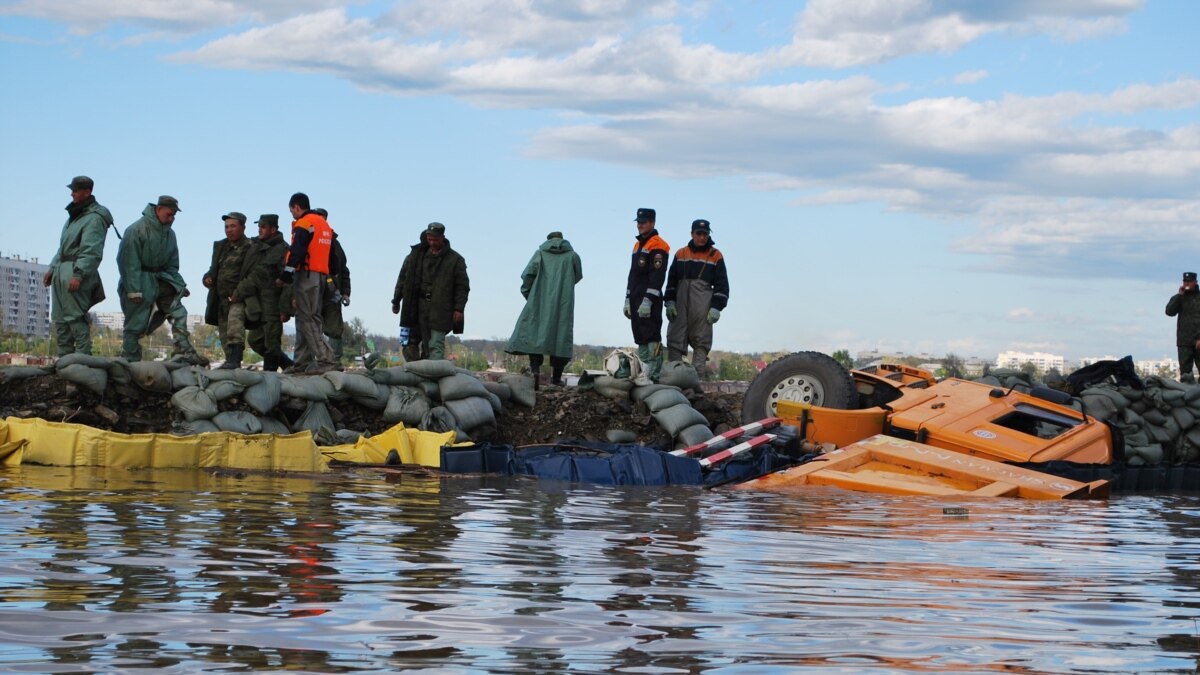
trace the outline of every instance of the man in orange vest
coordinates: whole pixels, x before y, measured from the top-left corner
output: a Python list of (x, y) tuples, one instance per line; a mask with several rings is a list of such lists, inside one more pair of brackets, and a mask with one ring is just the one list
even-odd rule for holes
[(670, 247), (659, 235), (655, 228), (656, 214), (655, 209), (639, 208), (636, 215), (638, 233), (633, 249), (623, 314), (631, 320), (632, 333), (638, 348), (638, 357), (648, 365), (648, 376), (656, 381), (660, 373), (663, 361), (662, 346), (662, 321), (663, 301), (662, 290), (668, 269)]
[(278, 286), (293, 284), (293, 293), (296, 310), (296, 325), (298, 343), (293, 366), (287, 370), (293, 373), (320, 374), (335, 369), (337, 365), (331, 349), (324, 337), (322, 295), (330, 269), (330, 253), (334, 234), (326, 220), (311, 209), (309, 197), (303, 193), (294, 193), (289, 202), (289, 209), (293, 217), (291, 242), (284, 268), (276, 282)]

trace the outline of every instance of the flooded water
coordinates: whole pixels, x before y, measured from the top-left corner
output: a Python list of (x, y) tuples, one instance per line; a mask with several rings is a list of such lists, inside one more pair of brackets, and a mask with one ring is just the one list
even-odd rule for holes
[[(168, 471), (152, 472), (24, 467), (0, 473), (0, 672), (64, 673), (301, 671), (733, 673), (797, 672), (1195, 672), (1200, 654), (1200, 500), (1195, 496), (1118, 497), (1108, 502), (949, 501), (937, 498), (899, 498), (816, 488), (794, 495), (671, 488), (604, 488), (513, 479), (389, 480), (368, 473), (317, 480)], [(962, 506), (969, 515), (948, 517), (942, 509)]]

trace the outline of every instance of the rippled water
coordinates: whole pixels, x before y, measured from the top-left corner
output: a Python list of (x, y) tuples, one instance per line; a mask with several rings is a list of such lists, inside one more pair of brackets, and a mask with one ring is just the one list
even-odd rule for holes
[[(578, 672), (863, 672), (1195, 672), (1200, 654), (1200, 502), (1195, 496), (1118, 497), (1108, 502), (955, 501), (870, 495), (817, 488), (793, 495), (672, 488), (602, 488), (516, 479), (388, 480), (376, 474), (339, 475), (328, 479), (24, 467), (0, 473), (0, 670), (47, 673), (303, 671)], [(966, 505), (968, 517), (946, 517), (942, 507)]]

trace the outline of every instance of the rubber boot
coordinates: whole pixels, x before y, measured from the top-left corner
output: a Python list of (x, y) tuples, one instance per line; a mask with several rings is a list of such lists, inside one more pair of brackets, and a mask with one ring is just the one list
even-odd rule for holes
[(539, 389), (540, 385), (540, 370), (544, 362), (544, 356), (539, 354), (540, 355), (529, 355), (531, 376), (533, 377), (534, 387), (535, 391)]
[(661, 342), (653, 342), (646, 345), (649, 358), (646, 360), (648, 367), (648, 371), (647, 375), (652, 381), (657, 382), (660, 375), (663, 363), (663, 352)]
[(274, 356), (268, 355), (263, 357), (262, 366), (263, 372), (276, 372), (279, 368)]
[(564, 369), (569, 362), (568, 358), (555, 357), (551, 356), (552, 378), (551, 383), (556, 386), (563, 386), (563, 382), (562, 377)]
[(225, 351), (226, 357), (225, 361), (217, 368), (227, 370), (240, 368), (244, 350), (244, 345), (240, 344), (233, 344), (226, 347)]

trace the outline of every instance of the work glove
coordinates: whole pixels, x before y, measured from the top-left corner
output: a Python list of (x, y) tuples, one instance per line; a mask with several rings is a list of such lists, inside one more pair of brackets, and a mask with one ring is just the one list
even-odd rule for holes
[(671, 321), (675, 320), (678, 314), (676, 307), (675, 301), (669, 301), (665, 303), (665, 310), (667, 318)]
[(294, 276), (295, 268), (291, 267), (285, 267), (281, 273), (280, 272), (279, 278), (283, 283), (288, 284), (292, 284), (294, 280)]
[(638, 317), (645, 319), (650, 317), (652, 306), (651, 300), (647, 297), (642, 300), (637, 312)]
[(632, 318), (631, 304), (628, 298), (625, 301), (623, 309), (624, 316), (628, 319), (628, 318)]
[(343, 306), (348, 307), (350, 304), (350, 296), (348, 295), (344, 295), (341, 302)]
[(720, 311), (711, 307), (707, 315), (707, 320), (709, 324), (713, 324), (717, 323), (720, 317)]

